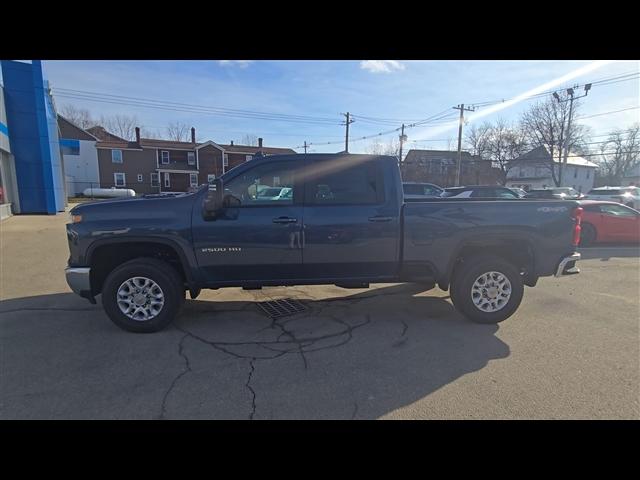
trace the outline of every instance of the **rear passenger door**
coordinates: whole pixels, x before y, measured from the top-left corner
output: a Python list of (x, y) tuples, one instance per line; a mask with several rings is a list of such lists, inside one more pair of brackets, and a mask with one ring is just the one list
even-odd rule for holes
[(310, 159), (305, 167), (304, 181), (305, 189), (303, 212), (303, 269), (307, 278), (314, 279), (378, 278), (391, 277), (397, 274), (400, 224), (398, 200), (385, 190), (382, 160), (374, 157), (346, 157), (322, 157)]

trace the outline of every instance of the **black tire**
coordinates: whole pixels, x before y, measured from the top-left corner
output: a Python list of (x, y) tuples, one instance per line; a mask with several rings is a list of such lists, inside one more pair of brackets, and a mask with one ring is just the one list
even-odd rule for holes
[[(477, 323), (492, 324), (498, 323), (510, 317), (518, 308), (522, 300), (524, 289), (523, 278), (519, 271), (509, 262), (500, 257), (492, 255), (483, 255), (467, 259), (457, 267), (449, 289), (452, 302), (457, 310), (467, 318)], [(495, 311), (484, 311), (475, 305), (472, 295), (472, 289), (474, 284), (479, 277), (490, 272), (496, 272), (506, 277), (511, 286), (510, 295), (502, 307)]]
[[(184, 286), (181, 278), (177, 271), (168, 263), (152, 258), (138, 258), (120, 265), (109, 274), (104, 283), (102, 293), (102, 302), (104, 310), (112, 321), (119, 327), (127, 331), (139, 333), (150, 333), (160, 331), (170, 324), (177, 315), (184, 302), (185, 296)], [(121, 311), (117, 301), (117, 291), (126, 280), (137, 276), (145, 277), (156, 283), (160, 288), (164, 297), (164, 304), (159, 312), (154, 317), (147, 320), (135, 320), (130, 318)]]
[(583, 247), (589, 246), (596, 242), (597, 236), (597, 232), (595, 228), (592, 224), (588, 223), (581, 224), (580, 241), (579, 246)]

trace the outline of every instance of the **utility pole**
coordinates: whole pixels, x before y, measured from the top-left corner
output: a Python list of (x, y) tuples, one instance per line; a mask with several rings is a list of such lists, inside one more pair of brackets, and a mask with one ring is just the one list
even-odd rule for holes
[(462, 135), (462, 131), (464, 120), (464, 111), (472, 111), (476, 110), (472, 107), (465, 108), (464, 104), (461, 104), (456, 107), (452, 107), (455, 109), (460, 110), (459, 130), (458, 135), (458, 155), (457, 159), (456, 180), (455, 186), (460, 186), (461, 164), (461, 151)]
[(306, 155), (307, 151), (307, 143), (308, 142), (304, 141), (304, 152)]
[(349, 132), (349, 125), (354, 122), (354, 120), (350, 118), (350, 114), (348, 111), (346, 114), (342, 114), (346, 116), (346, 122), (343, 124), (346, 125), (345, 144), (345, 152), (348, 153)]
[(402, 163), (403, 143), (407, 138), (405, 134), (404, 135), (405, 124), (402, 124), (400, 139), (399, 148), (399, 162)]
[(567, 163), (569, 151), (569, 142), (571, 139), (571, 127), (573, 111), (573, 101), (576, 99), (586, 97), (592, 85), (591, 83), (584, 85), (585, 94), (578, 97), (574, 97), (575, 91), (573, 90), (579, 86), (574, 84), (574, 87), (566, 89), (569, 98), (562, 101), (556, 92), (552, 93), (554, 97), (559, 103), (563, 103), (569, 101), (569, 116), (565, 138), (566, 139), (561, 146), (564, 150), (564, 154), (559, 169), (559, 180), (560, 186), (563, 186), (563, 178)]

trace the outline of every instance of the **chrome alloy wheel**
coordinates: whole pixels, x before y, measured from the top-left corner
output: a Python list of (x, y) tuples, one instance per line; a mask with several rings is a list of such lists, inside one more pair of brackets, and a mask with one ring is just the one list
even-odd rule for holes
[(511, 296), (512, 290), (511, 283), (505, 275), (499, 272), (492, 271), (480, 275), (475, 281), (471, 290), (471, 295), (473, 303), (480, 311), (487, 312), (495, 312), (501, 310), (508, 302)]
[(133, 320), (140, 321), (147, 321), (157, 316), (161, 311), (164, 305), (164, 293), (158, 284), (149, 278), (143, 277), (132, 277), (121, 284), (117, 292), (117, 303), (122, 313)]

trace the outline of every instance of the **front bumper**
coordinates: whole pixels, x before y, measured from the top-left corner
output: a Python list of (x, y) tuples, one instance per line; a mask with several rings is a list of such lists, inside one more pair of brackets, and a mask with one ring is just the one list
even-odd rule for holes
[(576, 264), (576, 262), (580, 260), (582, 254), (578, 253), (574, 253), (566, 256), (560, 261), (556, 270), (555, 277), (559, 277), (581, 273)]
[(65, 270), (66, 281), (73, 292), (87, 299), (92, 303), (96, 303), (91, 291), (90, 276), (90, 267), (67, 267)]

